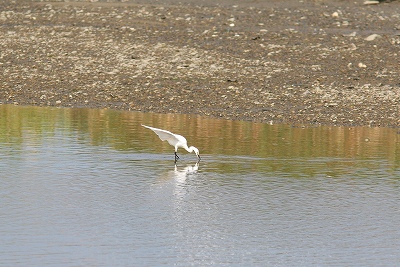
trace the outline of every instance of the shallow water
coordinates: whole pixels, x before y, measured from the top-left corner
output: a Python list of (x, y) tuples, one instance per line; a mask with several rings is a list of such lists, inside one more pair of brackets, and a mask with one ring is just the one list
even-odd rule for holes
[[(400, 229), (398, 225), (400, 218), (400, 135), (397, 129), (377, 128), (313, 127), (297, 127), (217, 120), (185, 115), (166, 115), (105, 110), (41, 108), (0, 105), (0, 261), (0, 266), (201, 266), (216, 265), (225, 266), (396, 266), (400, 261)], [(181, 160), (174, 166), (172, 148), (149, 130), (141, 127), (141, 123), (170, 130), (184, 135), (190, 144), (200, 148), (202, 160), (197, 166), (195, 155), (180, 151)]]

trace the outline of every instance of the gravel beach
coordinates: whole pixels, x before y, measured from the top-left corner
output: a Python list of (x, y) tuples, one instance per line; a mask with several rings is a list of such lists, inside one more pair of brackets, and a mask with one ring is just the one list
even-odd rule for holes
[(74, 107), (91, 107), (121, 109), (148, 112), (196, 114), (227, 119), (256, 121), (270, 123), (385, 126), (400, 127), (400, 0), (366, 4), (362, 1), (329, 0), (295, 0), (197, 1), (193, 0), (139, 1), (50, 1), (7, 0), (0, 3), (0, 103), (8, 104)]

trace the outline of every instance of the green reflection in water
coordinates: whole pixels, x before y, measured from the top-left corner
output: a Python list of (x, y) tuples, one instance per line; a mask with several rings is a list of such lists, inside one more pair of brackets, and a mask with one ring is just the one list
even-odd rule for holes
[[(172, 148), (165, 142), (161, 142), (156, 135), (141, 126), (142, 123), (184, 135), (188, 140), (189, 144), (198, 147), (203, 155), (249, 156), (254, 158), (269, 159), (301, 159), (309, 162), (315, 159), (331, 158), (329, 162), (323, 163), (335, 167), (335, 159), (340, 162), (340, 167), (353, 164), (353, 160), (383, 160), (390, 164), (393, 169), (400, 165), (400, 135), (398, 130), (389, 128), (345, 127), (322, 126), (318, 127), (294, 127), (287, 125), (271, 125), (255, 123), (214, 119), (191, 115), (163, 114), (145, 113), (99, 109), (78, 109), (0, 105), (0, 144), (15, 147), (21, 146), (26, 141), (25, 137), (29, 135), (29, 142), (36, 142), (40, 144), (42, 138), (62, 133), (91, 144), (111, 147), (117, 150), (127, 150), (146, 151), (152, 153), (172, 153)], [(289, 164), (286, 168), (293, 168)]]

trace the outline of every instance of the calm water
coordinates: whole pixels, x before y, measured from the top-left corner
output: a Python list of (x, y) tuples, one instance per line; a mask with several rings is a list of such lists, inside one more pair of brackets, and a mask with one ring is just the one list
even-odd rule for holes
[[(398, 266), (400, 259), (400, 135), (397, 129), (323, 127), (307, 128), (215, 120), (192, 116), (149, 114), (103, 110), (42, 108), (0, 105), (0, 266), (275, 266)], [(195, 154), (180, 153), (181, 161), (174, 167), (172, 148), (147, 129), (140, 127), (141, 123), (171, 130), (186, 136), (190, 144), (200, 148), (202, 160), (197, 166)]]

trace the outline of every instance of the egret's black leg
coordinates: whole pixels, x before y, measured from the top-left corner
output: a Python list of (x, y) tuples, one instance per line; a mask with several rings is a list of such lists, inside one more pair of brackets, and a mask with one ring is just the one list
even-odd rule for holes
[(175, 156), (175, 160), (176, 162), (179, 158), (179, 157), (176, 152), (174, 152)]

